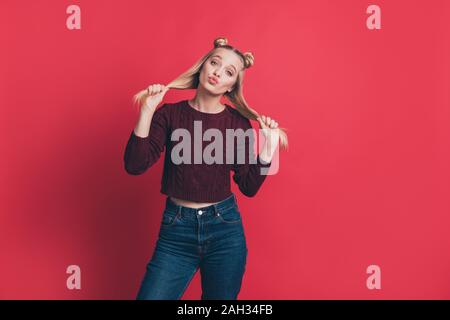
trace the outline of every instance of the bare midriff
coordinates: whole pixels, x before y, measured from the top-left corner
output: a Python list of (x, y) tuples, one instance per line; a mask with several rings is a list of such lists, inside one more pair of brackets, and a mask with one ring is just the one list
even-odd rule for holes
[(170, 197), (171, 200), (178, 205), (179, 205), (192, 208), (199, 208), (207, 206), (218, 203), (219, 202), (206, 203), (198, 202), (194, 202), (186, 200)]

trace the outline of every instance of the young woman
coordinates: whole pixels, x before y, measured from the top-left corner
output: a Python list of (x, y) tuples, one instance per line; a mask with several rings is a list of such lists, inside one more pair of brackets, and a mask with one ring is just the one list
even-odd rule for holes
[[(242, 92), (244, 70), (253, 65), (253, 56), (250, 52), (244, 53), (227, 44), (225, 37), (214, 40), (214, 48), (203, 57), (187, 71), (166, 86), (159, 84), (151, 85), (134, 96), (134, 100), (140, 108), (138, 121), (128, 140), (124, 155), (125, 170), (132, 175), (142, 174), (157, 161), (165, 148), (164, 170), (161, 183), (161, 193), (167, 195), (158, 238), (155, 250), (146, 268), (137, 299), (180, 299), (197, 270), (201, 271), (202, 299), (236, 299), (241, 287), (248, 252), (241, 214), (235, 194), (230, 191), (230, 171), (242, 194), (250, 197), (254, 196), (264, 181), (275, 150), (279, 141), (281, 147), (287, 148), (287, 136), (275, 120), (265, 116), (261, 116), (247, 105)], [(169, 88), (182, 89), (196, 89), (195, 98), (174, 103), (165, 103), (157, 109), (158, 105)], [(255, 160), (253, 149), (254, 134), (249, 119), (257, 120), (263, 132), (265, 142)], [(227, 97), (236, 108), (220, 102), (222, 96)], [(236, 130), (230, 144), (227, 133), (230, 129)], [(243, 161), (238, 159), (243, 152), (251, 154)], [(180, 149), (181, 142), (190, 147)], [(217, 135), (212, 140), (212, 131)], [(214, 151), (209, 144), (215, 145)], [(244, 142), (249, 137), (249, 144)]]

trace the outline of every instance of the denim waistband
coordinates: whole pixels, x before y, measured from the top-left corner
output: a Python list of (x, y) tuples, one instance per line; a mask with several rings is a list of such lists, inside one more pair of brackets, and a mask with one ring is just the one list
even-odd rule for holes
[(167, 196), (166, 201), (165, 209), (170, 211), (174, 213), (178, 213), (182, 212), (185, 215), (212, 215), (216, 213), (234, 206), (237, 206), (237, 201), (236, 197), (233, 192), (231, 195), (218, 203), (203, 207), (197, 208), (192, 208), (176, 204), (171, 200), (169, 196)]

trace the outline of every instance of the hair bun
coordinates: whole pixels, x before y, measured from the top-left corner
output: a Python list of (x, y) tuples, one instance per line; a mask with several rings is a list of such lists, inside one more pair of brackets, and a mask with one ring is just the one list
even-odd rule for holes
[(246, 52), (242, 55), (244, 55), (245, 61), (245, 68), (247, 68), (251, 67), (254, 63), (254, 57), (252, 53), (253, 52)]
[(216, 48), (222, 46), (227, 45), (228, 42), (226, 38), (224, 37), (219, 37), (214, 40), (214, 47)]

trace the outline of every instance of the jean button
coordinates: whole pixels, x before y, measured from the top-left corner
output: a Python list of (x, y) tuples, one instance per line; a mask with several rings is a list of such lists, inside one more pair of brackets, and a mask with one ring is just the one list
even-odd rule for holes
[(201, 210), (199, 210), (198, 213), (200, 215), (202, 215), (203, 211)]

